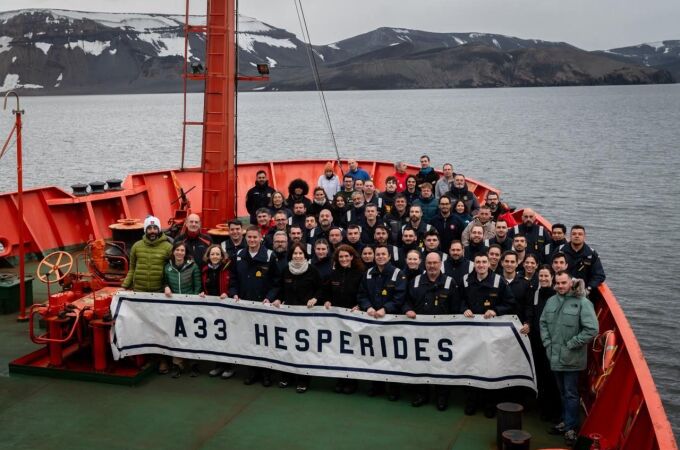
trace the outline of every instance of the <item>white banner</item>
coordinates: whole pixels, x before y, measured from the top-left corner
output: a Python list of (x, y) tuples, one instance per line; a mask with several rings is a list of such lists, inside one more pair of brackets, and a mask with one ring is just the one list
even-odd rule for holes
[(174, 294), (171, 299), (159, 294), (120, 291), (110, 307), (115, 321), (111, 339), (114, 358), (151, 353), (200, 360), (218, 361), (269, 368), (293, 373), (317, 376), (412, 383), (425, 383), (472, 386), (493, 389), (512, 386), (524, 386), (536, 390), (533, 360), (528, 337), (519, 333), (521, 325), (515, 315), (484, 319), (480, 316), (470, 319), (460, 315), (438, 316), (419, 315), (416, 319), (409, 319), (402, 315), (389, 315), (381, 319), (373, 319), (364, 313), (338, 308), (274, 307), (248, 301)]

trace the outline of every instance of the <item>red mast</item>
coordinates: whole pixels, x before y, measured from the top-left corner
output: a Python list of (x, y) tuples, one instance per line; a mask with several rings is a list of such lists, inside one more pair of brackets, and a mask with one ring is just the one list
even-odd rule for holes
[(201, 172), (203, 172), (202, 219), (203, 227), (212, 227), (236, 216), (236, 113), (235, 109), (236, 99), (236, 21), (235, 0), (208, 0), (206, 24), (206, 57), (202, 157)]

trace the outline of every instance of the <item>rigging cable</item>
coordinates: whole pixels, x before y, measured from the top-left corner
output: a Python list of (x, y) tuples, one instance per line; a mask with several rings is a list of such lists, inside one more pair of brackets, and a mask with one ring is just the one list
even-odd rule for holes
[(345, 173), (342, 167), (340, 155), (333, 127), (324, 92), (322, 88), (316, 59), (312, 45), (312, 41), (309, 32), (302, 4), (302, 0), (293, 0), (296, 10), (301, 29), (303, 41), (306, 41), (307, 47), (307, 53), (313, 73), (313, 75), (316, 87), (319, 94), (325, 118), (336, 154), (338, 165), (343, 175)]

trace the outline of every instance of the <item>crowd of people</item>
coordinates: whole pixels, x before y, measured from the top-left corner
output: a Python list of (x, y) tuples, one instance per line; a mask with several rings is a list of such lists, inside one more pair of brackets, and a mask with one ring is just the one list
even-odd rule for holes
[[(332, 162), (327, 164), (313, 189), (301, 178), (289, 183), (287, 195), (269, 186), (266, 171), (260, 170), (245, 199), (250, 225), (234, 219), (228, 223), (229, 238), (218, 244), (202, 232), (199, 215), (188, 215), (184, 233), (172, 240), (162, 232), (158, 219), (149, 216), (144, 223), (144, 237), (130, 251), (130, 270), (122, 287), (143, 291), (207, 295), (257, 301), (277, 307), (283, 304), (322, 308), (337, 307), (363, 311), (378, 320), (388, 314), (403, 314), (413, 319), (421, 315), (462, 314), (466, 318), (516, 314), (523, 325), (520, 332), (529, 336), (535, 361), (541, 414), (557, 423), (551, 431), (564, 434), (567, 442), (573, 442), (578, 425), (578, 375), (586, 366), (586, 344), (597, 335), (598, 327), (592, 303), (587, 298), (606, 278), (597, 253), (586, 242), (586, 230), (580, 225), (567, 226), (557, 223), (549, 230), (537, 222), (534, 210), (524, 208), (519, 224), (496, 192), (490, 191), (480, 200), (469, 189), (465, 178), (449, 163), (443, 164), (441, 177), (432, 167), (428, 155), (420, 157), (421, 170), (409, 175), (403, 162), (395, 164), (395, 173), (384, 180), (385, 189), (380, 193), (369, 173), (352, 160), (341, 178), (336, 175)], [(489, 418), (494, 415), (496, 402), (509, 393), (466, 387), (465, 414), (472, 415), (481, 407)], [(193, 377), (199, 374), (197, 365), (175, 358), (160, 362), (159, 371), (177, 377), (187, 368)], [(276, 375), (269, 370), (246, 367), (245, 385), (258, 381), (270, 387)], [(369, 396), (386, 393), (391, 401), (400, 398), (400, 384), (371, 382)], [(281, 388), (294, 384), (300, 394), (310, 387), (310, 378), (279, 373), (278, 384)], [(429, 386), (416, 386), (411, 405), (418, 407), (430, 401)], [(433, 392), (437, 409), (447, 410), (449, 389), (438, 385)], [(335, 392), (350, 394), (357, 390), (357, 381), (342, 378), (336, 382)], [(226, 379), (234, 375), (235, 366), (218, 364), (209, 373)]]

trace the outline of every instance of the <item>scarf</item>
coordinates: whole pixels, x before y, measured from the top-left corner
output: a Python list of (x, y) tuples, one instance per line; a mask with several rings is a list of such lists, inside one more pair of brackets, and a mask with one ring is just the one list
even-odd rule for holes
[(306, 258), (302, 263), (297, 263), (291, 260), (288, 265), (290, 273), (294, 275), (300, 275), (304, 273), (308, 270), (309, 266), (309, 262)]

